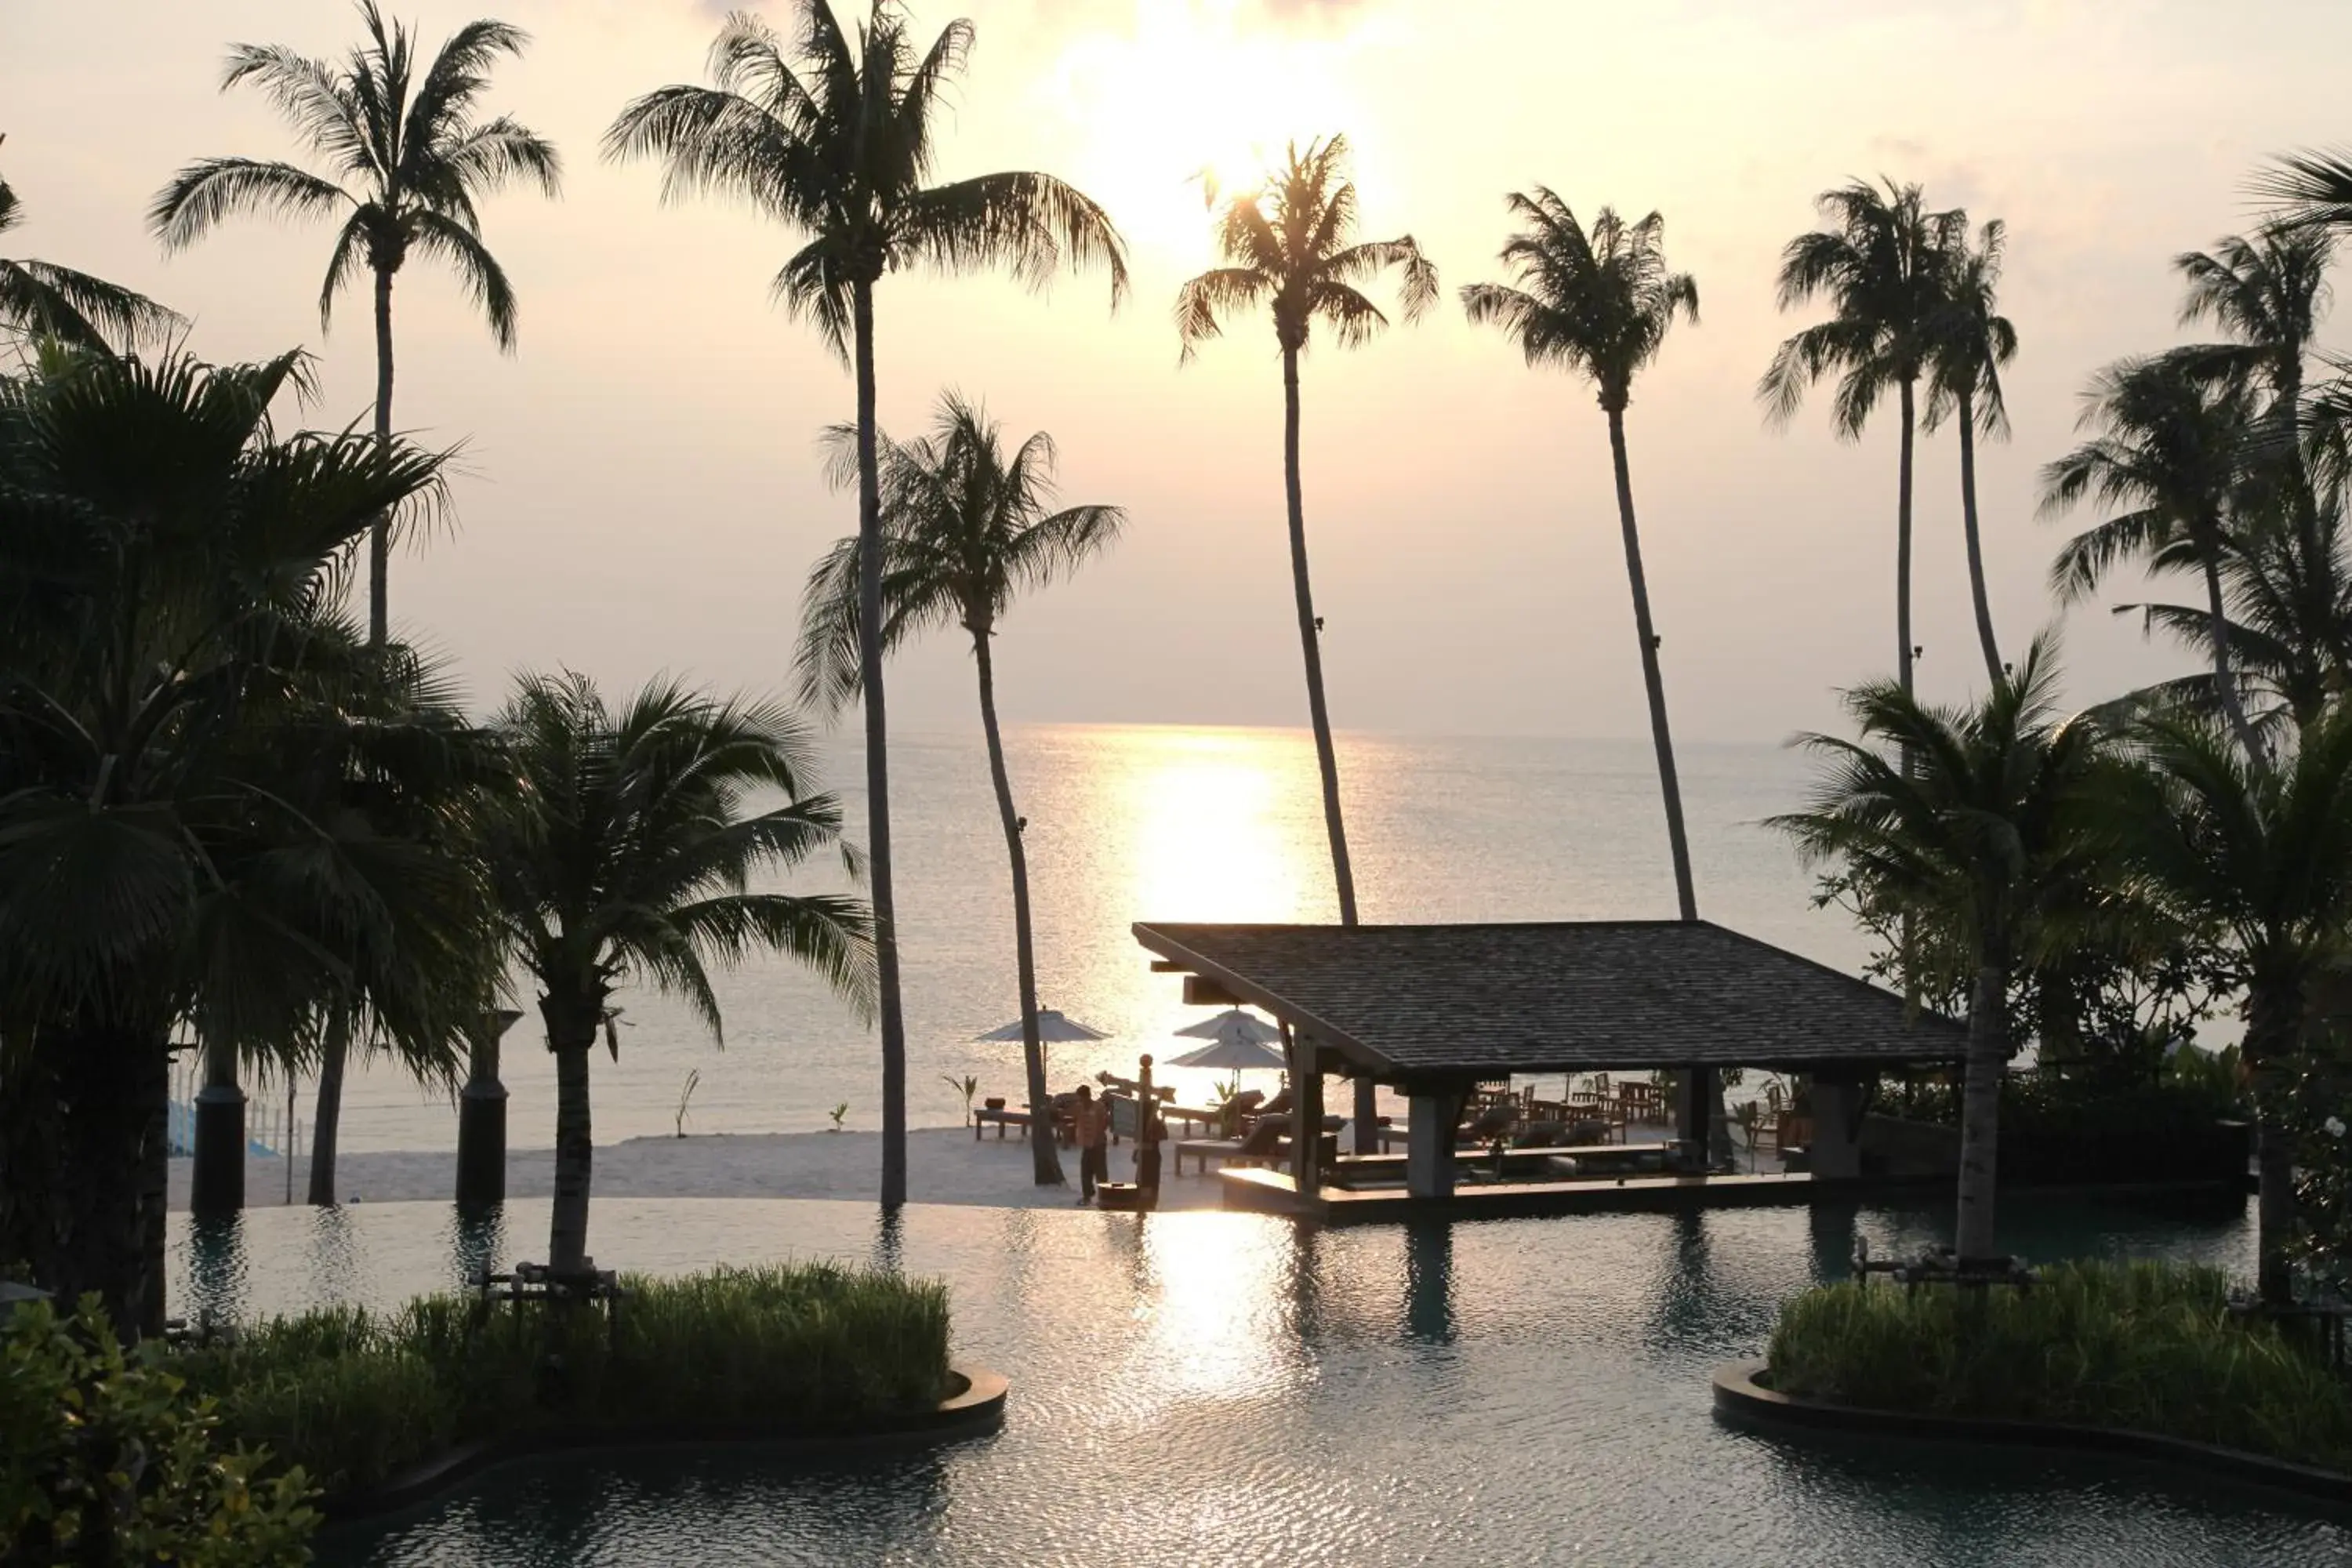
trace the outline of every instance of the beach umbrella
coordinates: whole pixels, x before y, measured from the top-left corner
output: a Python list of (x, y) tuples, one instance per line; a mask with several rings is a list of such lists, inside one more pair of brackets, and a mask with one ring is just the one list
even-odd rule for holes
[(1236, 1032), (1216, 1039), (1172, 1058), (1168, 1065), (1234, 1072), (1251, 1070), (1283, 1070), (1288, 1065), (1281, 1053), (1262, 1042), (1247, 1038)]
[[(1100, 1041), (1109, 1037), (1054, 1009), (1040, 1009), (1037, 1015), (1039, 1039), (1045, 1043)], [(975, 1037), (978, 1042), (1022, 1042), (1024, 1037), (1023, 1020), (1017, 1018), (1010, 1023)]]
[(1277, 1026), (1236, 1005), (1207, 1019), (1174, 1031), (1180, 1037), (1220, 1040), (1231, 1037), (1244, 1039), (1255, 1044), (1268, 1045), (1277, 1042), (1281, 1037)]

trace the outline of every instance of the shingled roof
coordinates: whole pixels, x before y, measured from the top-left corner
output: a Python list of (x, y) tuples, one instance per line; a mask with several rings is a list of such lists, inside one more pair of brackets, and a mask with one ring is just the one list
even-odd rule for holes
[(1711, 922), (1597, 921), (1357, 927), (1137, 922), (1133, 934), (1169, 967), (1201, 975), (1384, 1078), (1740, 1065), (1797, 1068), (1954, 1060), (1965, 1053), (1965, 1027), (1937, 1014), (1910, 1012), (1900, 995)]

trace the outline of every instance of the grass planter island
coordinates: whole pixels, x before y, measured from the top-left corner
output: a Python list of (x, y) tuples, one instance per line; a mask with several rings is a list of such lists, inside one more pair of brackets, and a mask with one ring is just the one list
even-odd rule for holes
[(2352, 1502), (2352, 1387), (2316, 1353), (2268, 1321), (2231, 1311), (2227, 1277), (2214, 1268), (2168, 1263), (2084, 1260), (2045, 1267), (2031, 1290), (1898, 1286), (1849, 1281), (1809, 1290), (1785, 1305), (1764, 1363), (1726, 1365), (1715, 1376), (1717, 1411), (1750, 1423), (1859, 1433), (2069, 1447), (2197, 1465), (2209, 1471)]
[(551, 1449), (691, 1442), (951, 1438), (993, 1428), (1001, 1420), (1004, 1381), (950, 1365), (950, 1308), (944, 1285), (823, 1263), (716, 1270), (672, 1279), (624, 1276), (625, 1297), (611, 1316), (589, 1307), (492, 1305), (468, 1297), (434, 1296), (385, 1314), (341, 1306), (268, 1321), (215, 1342), (173, 1351), (171, 1369), (215, 1404), (224, 1439), (268, 1447), (277, 1464), (302, 1467), (331, 1517), (405, 1505), (501, 1459)]

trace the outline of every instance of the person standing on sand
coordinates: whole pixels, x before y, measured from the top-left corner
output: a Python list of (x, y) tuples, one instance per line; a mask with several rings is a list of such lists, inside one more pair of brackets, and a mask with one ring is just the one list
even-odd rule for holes
[(1096, 1099), (1090, 1085), (1082, 1083), (1076, 1088), (1074, 1118), (1075, 1137), (1080, 1152), (1080, 1194), (1077, 1202), (1081, 1206), (1093, 1201), (1097, 1184), (1108, 1180), (1108, 1105)]

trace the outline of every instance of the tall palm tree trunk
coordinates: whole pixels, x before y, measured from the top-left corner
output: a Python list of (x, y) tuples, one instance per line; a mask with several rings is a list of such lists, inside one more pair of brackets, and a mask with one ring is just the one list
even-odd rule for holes
[(1695, 888), (1658, 653), (1660, 640), (1654, 630), (1631, 483), (1622, 405), (1612, 405), (1607, 412), (1617, 499), (1651, 722), (1676, 887), (1680, 920), (1694, 922), (1697, 918)]
[(1915, 456), (1915, 392), (1913, 380), (1906, 378), (1900, 383), (1900, 434), (1898, 486), (1896, 615), (1898, 644), (1898, 679), (1903, 693), (1908, 698), (1914, 691), (1914, 641), (1912, 617), (1913, 508)]
[(994, 698), (991, 633), (984, 628), (973, 630), (981, 708), (992, 781), (1008, 853), (1014, 910), (1017, 982), (1024, 1038), (1024, 1051), (1034, 1182), (1039, 1185), (1066, 1184), (1057, 1154), (1043, 1045), (1039, 1032), (1031, 907), (1021, 821), (1016, 812), (1004, 758)]
[[(1346, 838), (1336, 757), (1328, 713), (1319, 650), (1319, 633), (1313, 606), (1304, 521), (1300, 455), (1300, 402), (1297, 349), (1286, 343), (1283, 349), (1285, 400), (1285, 455), (1287, 520), (1297, 607), (1310, 711), (1341, 923), (1347, 927), (1360, 923), (1351, 865)], [(1370, 1078), (1357, 1079), (1352, 1104), (1357, 1152), (1378, 1152), (1376, 1088)]]
[(586, 1246), (593, 1170), (593, 1141), (588, 1060), (594, 1043), (600, 1011), (594, 1005), (550, 994), (539, 1002), (558, 1069), (553, 1195), (551, 1216), (550, 1268), (559, 1275), (579, 1274), (588, 1267)]
[[(377, 359), (377, 380), (374, 420), (375, 437), (380, 448), (389, 444), (394, 375), (394, 345), (392, 323), (393, 270), (379, 267), (374, 273), (374, 317)], [(376, 516), (370, 529), (370, 649), (380, 654), (388, 638), (388, 580), (390, 516), (388, 512)]]
[(1958, 397), (1958, 446), (1964, 532), (1975, 620), (1990, 682), (1997, 686), (2002, 677), (2002, 665), (1991, 618), (1980, 539), (1976, 477), (1972, 397), (1964, 390)]
[(887, 1208), (907, 1201), (906, 1049), (893, 898), (883, 659), (882, 554), (873, 337), (872, 283), (861, 279), (853, 286), (853, 320), (859, 476), (859, 649), (868, 801), (868, 893), (874, 922), (882, 1068), (882, 1143), (881, 1203)]
[(2248, 1029), (2244, 1049), (2252, 1075), (2256, 1126), (2258, 1294), (2265, 1304), (2283, 1307), (2292, 1300), (2291, 1275), (2285, 1248), (2293, 1229), (2294, 1204), (2292, 1139), (2284, 1115), (2286, 1086), (2284, 1064), (2296, 1045), (2298, 1001), (2282, 998), (2274, 986), (2250, 986)]
[(2199, 552), (2202, 576), (2207, 592), (2212, 656), (2217, 699), (2231, 730), (2251, 763), (2259, 769), (2267, 766), (2267, 755), (2247, 713), (2234, 679), (2224, 593), (2219, 569), (2221, 543), (2217, 528), (2200, 529)]
[(337, 1202), (336, 1165), (339, 1138), (340, 1103), (349, 1051), (351, 1017), (347, 1009), (338, 1003), (330, 1017), (322, 1047), (312, 1129), (308, 1202), (316, 1206), (331, 1206)]
[(1995, 1215), (1999, 1113), (2001, 1080), (2007, 1068), (2006, 977), (2004, 966), (1996, 960), (1979, 963), (1971, 1000), (1963, 1095), (1955, 1247), (1963, 1260), (1995, 1257)]

